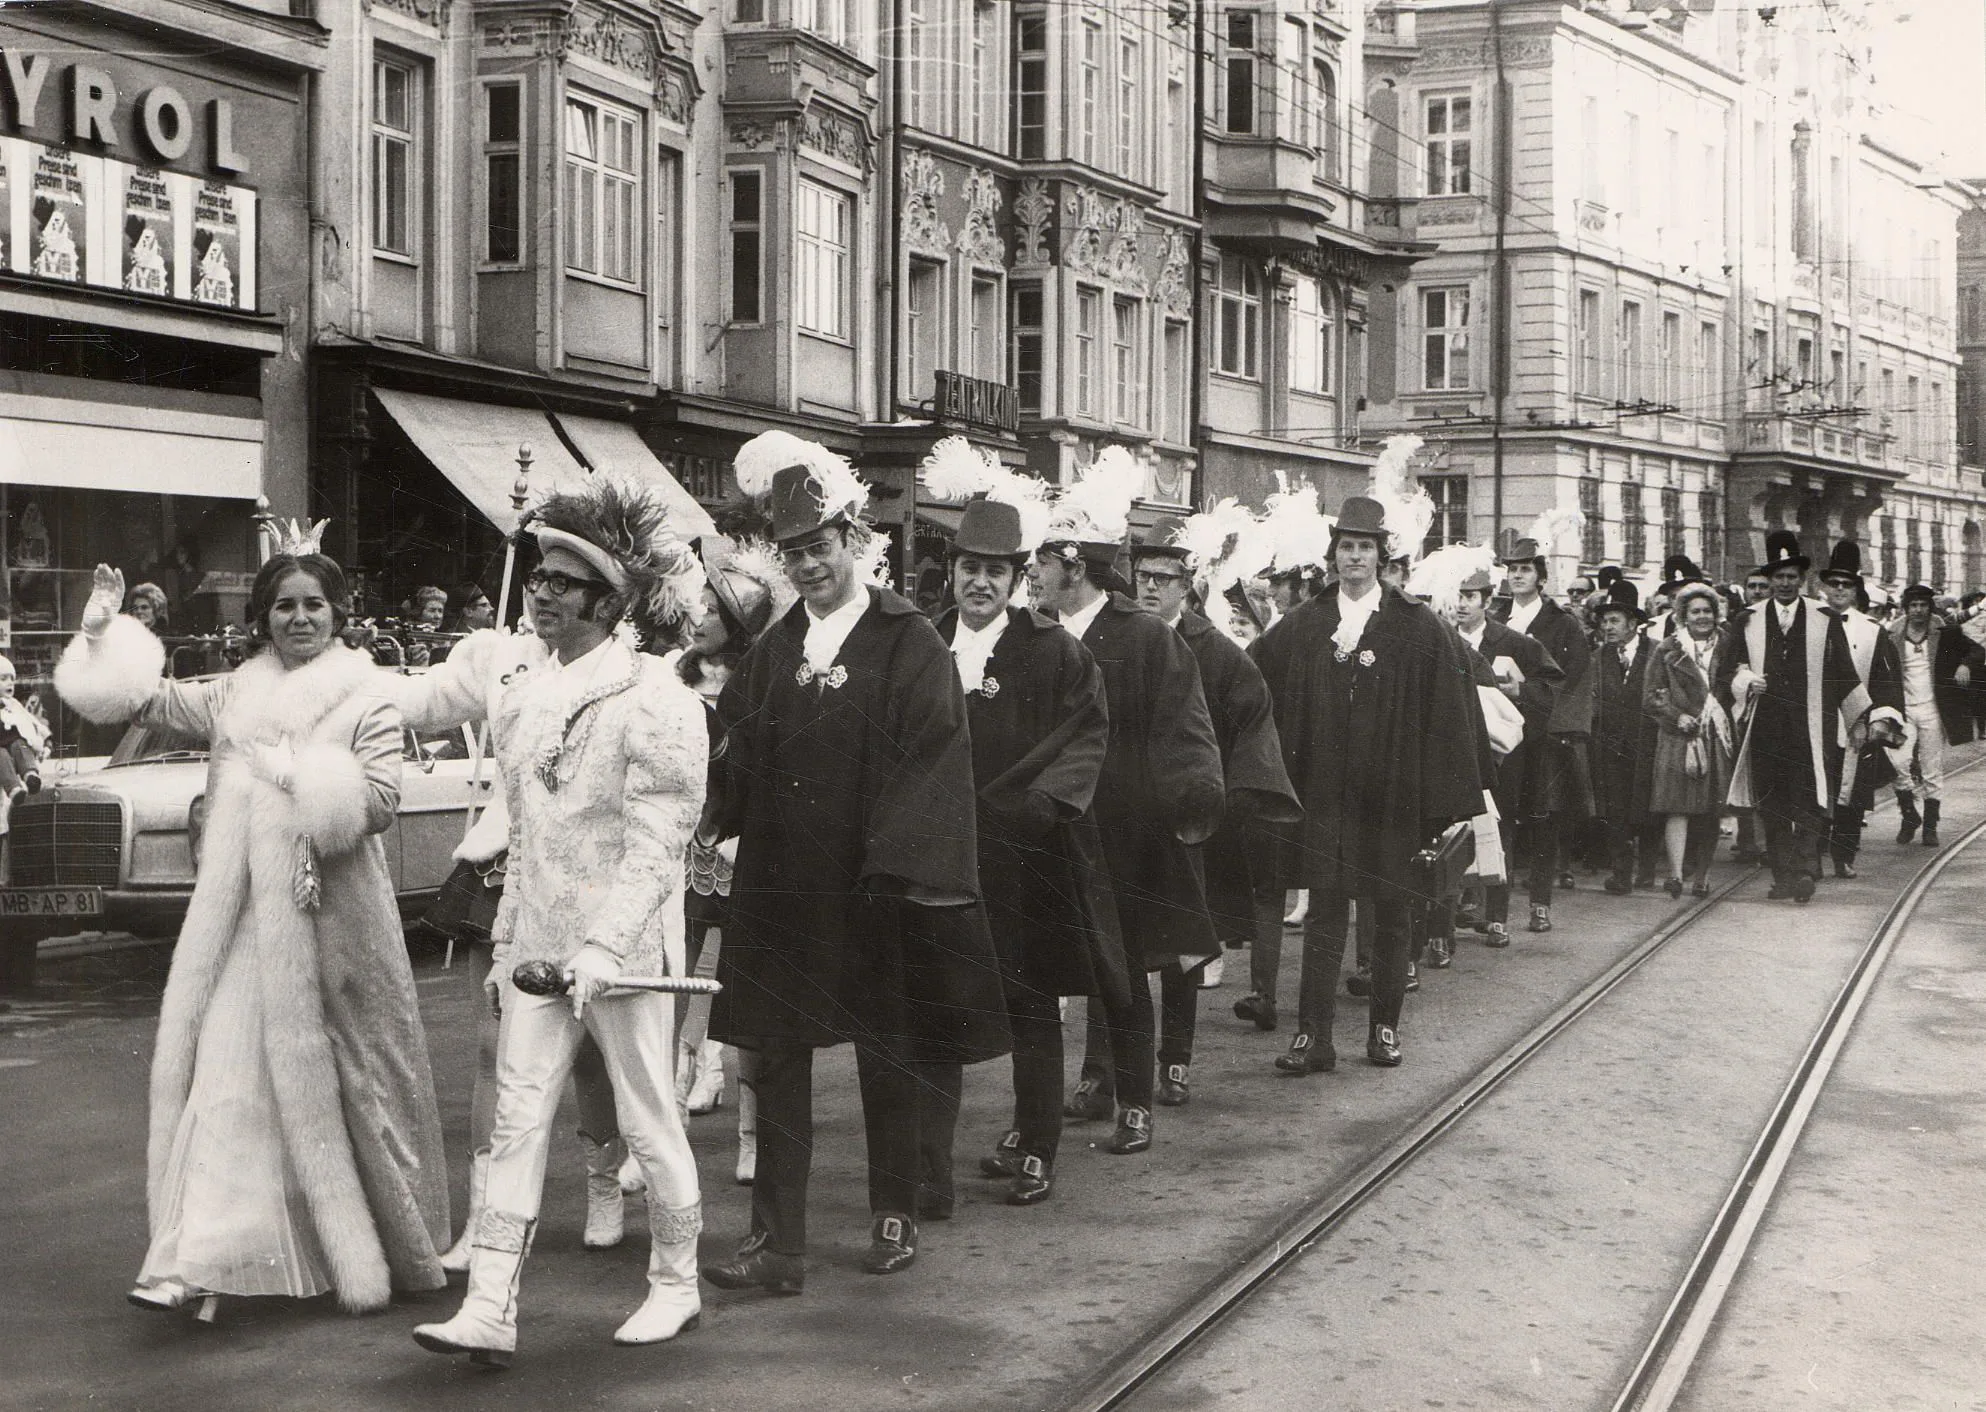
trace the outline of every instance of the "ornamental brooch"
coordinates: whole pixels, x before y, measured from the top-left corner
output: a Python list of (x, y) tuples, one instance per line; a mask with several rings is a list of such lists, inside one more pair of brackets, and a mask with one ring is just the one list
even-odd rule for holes
[(795, 679), (797, 684), (804, 687), (817, 681), (823, 681), (829, 689), (837, 689), (843, 686), (849, 678), (845, 665), (837, 664), (824, 674), (818, 673), (807, 663), (803, 661), (796, 670)]
[(1364, 649), (1358, 654), (1359, 665), (1369, 668), (1373, 666), (1376, 660), (1375, 653), (1370, 649)]
[(998, 680), (990, 675), (985, 675), (977, 688), (984, 698), (991, 699), (997, 695), (1001, 689)]

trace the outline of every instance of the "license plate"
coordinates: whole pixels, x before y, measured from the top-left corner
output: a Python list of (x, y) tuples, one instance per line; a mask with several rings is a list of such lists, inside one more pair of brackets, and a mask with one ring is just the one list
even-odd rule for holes
[(80, 888), (22, 888), (0, 889), (0, 918), (56, 918), (82, 916), (100, 916), (103, 912), (103, 899), (100, 887)]

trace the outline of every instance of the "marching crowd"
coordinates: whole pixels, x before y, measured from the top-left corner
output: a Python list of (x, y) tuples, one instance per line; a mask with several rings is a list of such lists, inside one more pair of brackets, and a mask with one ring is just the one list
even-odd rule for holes
[[(342, 642), (351, 607), (343, 571), (292, 525), (254, 581), (249, 631), (261, 650), (227, 677), (180, 682), (106, 566), (55, 684), (88, 719), (155, 721), (213, 744), (202, 865), (163, 1001), (150, 1089), (149, 1245), (131, 1301), (150, 1308), (211, 1307), (215, 1295), (334, 1295), (353, 1312), (466, 1276), (460, 1309), (413, 1332), (422, 1348), (507, 1364), (558, 1107), (571, 1079), (587, 1154), (588, 1246), (621, 1241), (627, 1193), (646, 1189), (649, 1290), (614, 1340), (662, 1343), (697, 1324), (701, 1284), (795, 1296), (805, 1287), (815, 1051), (852, 1044), (867, 1141), (871, 1274), (911, 1267), (928, 1224), (950, 1219), (964, 1068), (1007, 1057), (1013, 1118), (972, 1163), (1021, 1207), (1051, 1198), (1064, 1122), (1111, 1122), (1111, 1154), (1150, 1150), (1156, 1109), (1189, 1104), (1198, 996), (1228, 949), (1249, 948), (1249, 987), (1232, 1011), (1264, 1032), (1284, 1024), (1278, 981), (1289, 896), (1302, 893), (1300, 978), (1282, 1074), (1330, 1072), (1339, 987), (1365, 1000), (1367, 1062), (1400, 1065), (1406, 998), (1469, 931), (1509, 947), (1512, 887), (1523, 886), (1528, 932), (1550, 932), (1555, 892), (1597, 867), (1610, 894), (1658, 884), (1703, 896), (1724, 819), (1739, 818), (1738, 852), (1770, 863), (1773, 897), (1807, 904), (1825, 868), (1851, 877), (1873, 791), (1894, 779), (1908, 838), (1936, 844), (1944, 744), (1969, 737), (1986, 649), (1915, 586), (1892, 624), (1871, 618), (1855, 544), (1838, 545), (1817, 578), (1794, 536), (1776, 531), (1740, 596), (1675, 557), (1649, 604), (1616, 569), (1555, 594), (1548, 567), (1571, 520), (1551, 513), (1507, 547), (1421, 550), (1432, 509), (1408, 470), (1416, 442), (1390, 444), (1367, 492), (1325, 509), (1308, 488), (1280, 490), (1260, 516), (1232, 503), (1130, 533), (1140, 467), (1113, 451), (1057, 492), (950, 438), (922, 469), (928, 493), (963, 506), (950, 547), (950, 606), (933, 621), (883, 582), (861, 477), (826, 447), (771, 431), (739, 452), (737, 533), (689, 543), (646, 489), (601, 476), (525, 514), (527, 632), (474, 631), (417, 673), (387, 671)], [(466, 1221), (450, 1247), (447, 1168), (425, 1037), (379, 840), (396, 807), (401, 733), (480, 725), (501, 799), (467, 833), (440, 911), (476, 947), (470, 989), (480, 1017)], [(732, 1253), (699, 1265), (702, 1202), (685, 1114), (730, 1068), (739, 1090), (738, 1180), (751, 1183), (751, 1223)], [(1065, 1092), (1064, 1005), (1080, 997), (1088, 1017), (1079, 1069)]]

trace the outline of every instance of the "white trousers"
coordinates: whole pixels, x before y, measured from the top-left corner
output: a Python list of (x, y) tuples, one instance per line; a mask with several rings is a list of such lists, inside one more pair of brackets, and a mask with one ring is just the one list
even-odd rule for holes
[(1944, 772), (1946, 740), (1941, 716), (1935, 706), (1913, 708), (1908, 711), (1904, 742), (1888, 752), (1897, 773), (1897, 788), (1925, 799), (1939, 799)]
[(678, 1210), (699, 1203), (698, 1172), (674, 1098), (674, 996), (649, 992), (613, 993), (587, 1004), (583, 1021), (573, 1019), (570, 998), (533, 996), (520, 992), (506, 975), (502, 984), (502, 1012), (497, 1062), (499, 1088), (485, 1201), (486, 1208), (534, 1219), (539, 1211), (550, 1140), (562, 1091), (584, 1034), (591, 1033), (602, 1055), (613, 1090), (621, 1134), (644, 1173), (651, 1204)]

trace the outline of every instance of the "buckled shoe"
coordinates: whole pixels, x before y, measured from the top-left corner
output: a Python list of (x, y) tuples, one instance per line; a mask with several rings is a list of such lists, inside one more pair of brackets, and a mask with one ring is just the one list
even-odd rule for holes
[(878, 1275), (893, 1274), (910, 1267), (916, 1259), (917, 1227), (911, 1218), (895, 1213), (878, 1215), (872, 1227), (871, 1243), (862, 1265), (865, 1272)]
[(1126, 1106), (1120, 1113), (1116, 1129), (1107, 1149), (1114, 1155), (1131, 1155), (1144, 1152), (1150, 1148), (1152, 1141), (1152, 1121), (1149, 1109), (1137, 1106)]

